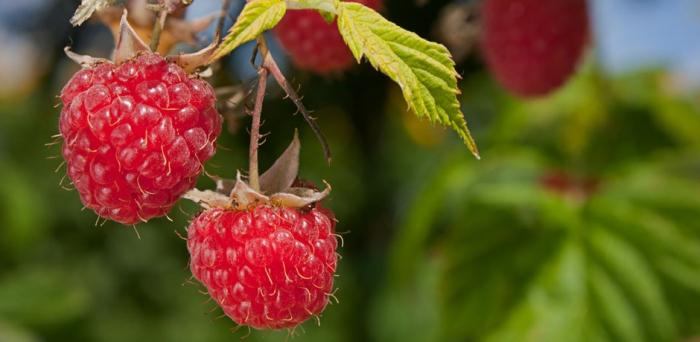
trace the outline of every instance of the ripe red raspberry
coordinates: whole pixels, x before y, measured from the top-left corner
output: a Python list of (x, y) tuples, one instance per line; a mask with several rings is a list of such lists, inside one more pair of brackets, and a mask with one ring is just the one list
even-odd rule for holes
[(118, 65), (108, 61), (83, 69), (75, 74), (63, 89), (60, 96), (63, 103), (59, 129), (63, 139), (62, 153), (67, 163), (67, 171), (85, 206), (95, 211), (99, 216), (126, 224), (132, 224), (166, 214), (182, 194), (193, 187), (205, 161), (215, 153), (215, 141), (221, 130), (221, 119), (215, 107), (215, 96), (212, 88), (206, 81), (189, 77), (181, 67), (155, 54), (147, 52)]
[[(293, 62), (298, 68), (322, 74), (332, 72), (341, 71), (351, 66), (354, 60), (350, 51), (339, 32), (335, 21), (329, 24), (316, 10), (289, 10), (274, 30), (274, 31), (282, 46), (290, 55)], [(381, 6), (381, 0), (349, 0), (348, 1), (361, 3), (376, 10)]]
[(482, 7), (483, 30), (481, 43), (483, 54), (492, 73), (501, 85), (516, 95), (524, 97), (533, 97), (545, 95), (563, 84), (573, 74), (584, 49), (588, 34), (588, 20), (585, 0), (486, 0)]
[(194, 219), (189, 226), (187, 246), (191, 256), (190, 267), (194, 277), (204, 284), (212, 297), (229, 317), (238, 324), (260, 329), (275, 329), (293, 327), (322, 312), (326, 305), (333, 286), (333, 278), (336, 268), (336, 254), (337, 242), (334, 234), (335, 222), (331, 212), (317, 204), (305, 209), (289, 208), (265, 204), (246, 210), (215, 208), (206, 210)]
[(539, 184), (545, 189), (553, 193), (566, 197), (577, 199), (584, 199), (588, 198), (597, 192), (600, 187), (600, 180), (597, 178), (589, 176), (574, 175), (560, 170), (549, 170), (539, 178)]

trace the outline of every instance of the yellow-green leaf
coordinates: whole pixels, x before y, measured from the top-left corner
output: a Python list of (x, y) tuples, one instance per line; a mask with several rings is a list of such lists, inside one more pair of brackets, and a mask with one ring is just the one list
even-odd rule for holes
[(339, 0), (288, 0), (288, 9), (313, 9), (333, 15), (337, 10), (338, 6), (340, 2)]
[(340, 2), (338, 6), (338, 26), (341, 34), (358, 62), (364, 57), (376, 68), (396, 82), (401, 88), (408, 106), (420, 117), (427, 117), (430, 121), (454, 128), (475, 156), (479, 157), (478, 149), (471, 135), (457, 98), (460, 92), (457, 85), (458, 75), (454, 68), (454, 63), (447, 48), (443, 45), (426, 40), (414, 33), (406, 30), (387, 20), (378, 13), (362, 4), (349, 2)]
[(212, 60), (218, 59), (227, 54), (242, 44), (252, 40), (265, 31), (274, 27), (283, 17), (287, 9), (285, 0), (252, 0), (247, 3), (242, 11), (233, 27), (230, 30), (217, 50), (213, 55)]

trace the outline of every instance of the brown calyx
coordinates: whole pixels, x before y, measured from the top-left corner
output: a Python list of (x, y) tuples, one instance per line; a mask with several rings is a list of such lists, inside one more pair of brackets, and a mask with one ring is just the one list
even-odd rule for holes
[(205, 208), (226, 208), (240, 210), (246, 210), (259, 205), (270, 205), (294, 208), (304, 208), (321, 201), (331, 193), (331, 186), (325, 182), (326, 188), (322, 191), (308, 187), (298, 186), (299, 182), (297, 177), (299, 166), (300, 144), (296, 131), (293, 140), (289, 146), (268, 170), (260, 176), (260, 190), (255, 190), (244, 179), (239, 171), (235, 180), (215, 178), (217, 186), (216, 191), (193, 189), (186, 193), (183, 197), (199, 204)]
[[(141, 38), (134, 28), (127, 19), (128, 13), (125, 8), (121, 17), (118, 31), (115, 35), (116, 44), (112, 59), (115, 64), (119, 65), (127, 61), (132, 59), (142, 53), (151, 53), (149, 46)], [(166, 57), (168, 62), (176, 64), (183, 68), (188, 73), (193, 73), (209, 64), (210, 58), (216, 49), (218, 38), (212, 44), (198, 51), (192, 53), (175, 55)], [(77, 54), (66, 47), (64, 50), (67, 56), (74, 61), (84, 67), (89, 67), (107, 61), (106, 59)]]
[[(127, 2), (125, 7), (131, 14), (129, 21), (140, 38), (148, 44), (152, 37), (154, 25), (158, 19), (159, 6), (169, 14), (164, 23), (157, 52), (164, 55), (171, 51), (174, 45), (180, 42), (191, 44), (196, 43), (196, 33), (203, 31), (215, 20), (223, 14), (216, 12), (191, 21), (184, 20), (184, 4), (180, 1), (161, 1), (161, 5), (151, 5), (145, 0), (132, 0)], [(110, 28), (116, 38), (121, 30), (121, 23), (122, 9), (118, 6), (111, 6), (97, 11), (98, 18)]]

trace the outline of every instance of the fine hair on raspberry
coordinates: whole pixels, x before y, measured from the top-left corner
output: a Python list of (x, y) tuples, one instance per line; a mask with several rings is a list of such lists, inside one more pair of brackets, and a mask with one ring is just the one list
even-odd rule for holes
[(256, 206), (248, 210), (239, 210), (218, 208), (208, 209), (197, 216), (189, 225), (187, 246), (191, 257), (190, 266), (192, 273), (206, 288), (209, 294), (223, 310), (225, 314), (238, 324), (260, 329), (277, 329), (294, 327), (323, 311), (331, 295), (337, 261), (336, 250), (335, 221), (331, 212), (315, 203), (310, 208), (296, 209), (266, 204)]
[(205, 163), (215, 152), (215, 142), (221, 130), (221, 118), (215, 107), (214, 91), (206, 81), (190, 76), (179, 66), (154, 53), (146, 52), (118, 65), (108, 61), (84, 68), (76, 73), (63, 89), (60, 96), (63, 106), (60, 118), (59, 128), (63, 141), (62, 153), (67, 165), (68, 176), (79, 193), (84, 206), (93, 210), (101, 217), (125, 224), (133, 224), (166, 214), (183, 193), (192, 188)]

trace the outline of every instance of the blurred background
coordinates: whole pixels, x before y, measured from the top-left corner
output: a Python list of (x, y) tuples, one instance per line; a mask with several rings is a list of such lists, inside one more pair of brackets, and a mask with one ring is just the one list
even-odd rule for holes
[[(575, 72), (563, 86), (544, 96), (525, 99), (512, 94), (496, 81), (479, 48), (480, 1), (385, 0), (382, 13), (401, 26), (449, 46), (458, 63), (462, 108), (481, 149), (482, 161), (475, 160), (453, 132), (432, 126), (407, 112), (399, 88), (365, 62), (342, 73), (319, 75), (296, 69), (279, 47), (273, 49), (289, 78), (297, 85), (329, 140), (335, 159), (329, 168), (310, 129), (279, 90), (272, 87), (265, 105), (263, 130), (272, 132), (260, 151), (263, 168), (273, 162), (299, 127), (303, 141), (301, 176), (319, 182), (327, 179), (334, 187), (327, 205), (335, 211), (344, 240), (337, 281), (339, 304), (329, 305), (318, 324), (309, 320), (298, 333), (238, 330), (190, 279), (186, 247), (180, 237), (197, 207), (183, 200), (170, 214), (174, 222), (159, 218), (138, 226), (139, 238), (132, 228), (110, 222), (96, 226), (94, 213), (83, 210), (77, 192), (61, 189), (60, 145), (47, 145), (58, 132), (59, 91), (78, 67), (64, 57), (63, 46), (98, 57), (108, 57), (114, 41), (108, 28), (94, 20), (74, 29), (68, 21), (79, 2), (64, 0), (0, 1), (0, 321), (0, 341), (228, 341), (247, 336), (245, 341), (522, 341), (683, 341), (700, 337), (700, 3), (695, 0), (589, 0), (587, 5), (589, 37)], [(230, 176), (247, 165), (248, 120), (236, 106), (222, 106), (227, 120), (217, 156), (205, 167), (209, 173)], [(218, 87), (251, 88), (250, 45), (227, 57), (211, 81)], [(220, 1), (196, 0), (186, 16), (194, 18), (219, 9)], [(243, 3), (233, 0), (226, 25), (230, 25)], [(209, 44), (214, 28), (200, 32), (198, 46)], [(199, 188), (213, 187), (212, 182), (202, 177)]]

